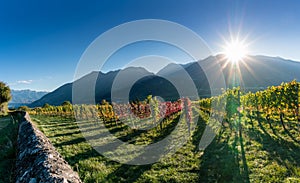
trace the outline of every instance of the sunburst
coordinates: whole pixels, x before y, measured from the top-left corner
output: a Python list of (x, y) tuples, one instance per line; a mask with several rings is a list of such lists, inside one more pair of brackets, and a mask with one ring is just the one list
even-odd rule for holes
[(246, 57), (248, 53), (247, 46), (244, 41), (242, 41), (237, 38), (238, 39), (231, 40), (227, 42), (226, 40), (224, 47), (223, 45), (224, 52), (223, 50), (223, 53), (224, 55), (227, 60), (233, 63), (236, 63), (242, 60)]

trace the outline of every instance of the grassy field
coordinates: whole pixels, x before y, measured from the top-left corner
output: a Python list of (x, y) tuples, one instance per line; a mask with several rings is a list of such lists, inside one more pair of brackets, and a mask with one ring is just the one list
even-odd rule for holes
[[(259, 119), (243, 117), (241, 133), (227, 125), (220, 130), (211, 144), (203, 151), (198, 151), (197, 147), (207, 120), (207, 115), (201, 112), (201, 116), (199, 119), (197, 128), (189, 141), (173, 155), (164, 159), (160, 162), (154, 164), (139, 166), (135, 166), (122, 164), (112, 161), (97, 153), (86, 141), (78, 127), (76, 122), (72, 119), (60, 117), (34, 116), (30, 116), (38, 126), (52, 142), (57, 149), (78, 173), (84, 182), (300, 182), (300, 147), (299, 143), (300, 139), (299, 133), (295, 128), (295, 122), (290, 121), (289, 132), (284, 131), (277, 119), (272, 119), (272, 125), (266, 122), (263, 118)], [(132, 143), (151, 143), (162, 138), (173, 130), (176, 123), (171, 120), (166, 123), (163, 131), (157, 130), (152, 130), (142, 133), (138, 133), (126, 128), (114, 126), (108, 127), (116, 136), (125, 141), (129, 141)], [(86, 130), (91, 132), (94, 130), (99, 133), (92, 124), (86, 126)], [(97, 139), (97, 135), (102, 135), (90, 133)]]
[(16, 151), (17, 128), (17, 124), (11, 116), (7, 116), (3, 117), (0, 117), (0, 182), (6, 183), (11, 182), (13, 182), (13, 175), (15, 163)]

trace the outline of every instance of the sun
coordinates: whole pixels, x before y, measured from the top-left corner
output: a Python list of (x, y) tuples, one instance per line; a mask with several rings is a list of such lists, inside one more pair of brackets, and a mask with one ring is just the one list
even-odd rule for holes
[(223, 53), (228, 61), (235, 63), (240, 61), (244, 59), (247, 55), (247, 47), (246, 45), (243, 41), (239, 41), (238, 39), (227, 42), (226, 42)]

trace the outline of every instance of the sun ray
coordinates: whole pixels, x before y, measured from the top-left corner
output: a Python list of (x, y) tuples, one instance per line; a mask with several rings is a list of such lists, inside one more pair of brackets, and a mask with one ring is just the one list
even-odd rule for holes
[(224, 50), (223, 53), (226, 59), (231, 62), (235, 63), (241, 60), (247, 56), (248, 52), (247, 48), (247, 44), (245, 44), (245, 39), (241, 40), (238, 38), (231, 38), (231, 40), (230, 41), (226, 41), (224, 46), (223, 47)]
[(240, 63), (242, 63), (246, 60), (248, 60), (248, 48), (250, 43), (247, 40), (249, 35), (245, 36), (242, 40), (240, 37), (240, 32), (234, 36), (233, 34), (230, 34), (229, 39), (227, 39), (227, 40), (223, 37), (224, 42), (222, 46), (223, 50), (221, 53), (224, 61), (225, 61), (222, 67), (222, 68), (226, 68), (227, 66), (231, 67), (229, 69), (228, 78), (227, 78), (229, 86), (233, 87), (242, 86), (243, 84), (243, 80), (242, 73), (240, 65)]

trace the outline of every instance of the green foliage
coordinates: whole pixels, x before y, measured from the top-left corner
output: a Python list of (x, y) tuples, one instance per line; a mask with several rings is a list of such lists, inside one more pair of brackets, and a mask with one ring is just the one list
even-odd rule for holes
[(0, 117), (3, 116), (7, 115), (8, 107), (8, 103), (5, 102), (5, 103), (0, 104)]
[(19, 109), (18, 110), (22, 111), (26, 111), (26, 112), (30, 111), (30, 108), (27, 106), (21, 106), (17, 108)]
[[(39, 126), (75, 170), (79, 172), (81, 179), (85, 182), (300, 182), (300, 142), (298, 113), (299, 107), (299, 83), (293, 81), (288, 83), (283, 83), (279, 86), (272, 86), (265, 90), (254, 93), (242, 93), (239, 87), (225, 91), (222, 95), (197, 101), (182, 100), (174, 102), (168, 102), (169, 109), (166, 110), (167, 102), (162, 104), (159, 100), (150, 96), (144, 101), (139, 101), (129, 104), (111, 104), (105, 101), (97, 105), (75, 105), (73, 109), (80, 120), (75, 122), (71, 112), (64, 111), (62, 106), (50, 106), (46, 108), (37, 108), (30, 112), (43, 115), (33, 115), (32, 119), (37, 122)], [(151, 165), (135, 166), (125, 165), (112, 161), (97, 153), (85, 140), (77, 126), (78, 122), (84, 122), (83, 129), (88, 131), (91, 138), (97, 142), (97, 137), (102, 138), (103, 128), (98, 128), (97, 124), (103, 122), (105, 126), (116, 137), (125, 142), (142, 145), (154, 143), (164, 138), (172, 132), (176, 126), (180, 115), (185, 115), (184, 121), (194, 117), (195, 113), (200, 115), (196, 129), (187, 143), (172, 156), (163, 158), (160, 162)], [(163, 110), (169, 111), (175, 106), (183, 106), (183, 110), (171, 113), (163, 121), (165, 125), (161, 128), (159, 124), (148, 130), (134, 130), (118, 119), (122, 117), (129, 120), (129, 116), (123, 115), (124, 109), (130, 108), (136, 116), (141, 117), (140, 123), (156, 122), (161, 116)], [(222, 121), (222, 128), (216, 131), (216, 136), (210, 145), (203, 151), (198, 150), (199, 142), (207, 125), (213, 127), (221, 115), (226, 118)], [(150, 105), (150, 114), (147, 105)], [(235, 124), (238, 128), (232, 128)], [(122, 147), (119, 151), (122, 155)], [(179, 134), (187, 133), (186, 131)]]
[(0, 117), (0, 169), (0, 182), (14, 182), (13, 179), (13, 175), (15, 163), (16, 155), (16, 143), (17, 137), (18, 125), (17, 123), (12, 116), (8, 116), (4, 117)]
[(43, 106), (44, 109), (50, 109), (51, 107), (52, 106), (47, 103), (46, 102)]
[[(90, 135), (96, 138), (98, 135), (101, 140), (101, 134), (105, 132), (97, 126), (97, 121), (84, 121), (85, 125), (80, 129), (78, 127), (74, 119), (55, 116), (33, 115), (31, 117), (33, 121), (37, 123), (39, 127), (57, 148), (58, 150), (73, 167), (74, 169), (78, 171), (81, 178), (84, 182), (136, 182), (149, 181), (176, 180), (179, 182), (184, 182), (188, 180), (193, 180), (197, 175), (196, 171), (198, 164), (197, 156), (200, 154), (192, 151), (195, 147), (190, 140), (188, 147), (184, 147), (176, 156), (168, 158), (151, 170), (151, 165), (141, 166), (133, 166), (120, 164), (116, 162), (113, 162), (99, 154), (94, 150), (81, 134), (80, 130), (90, 130), (89, 136)], [(140, 145), (153, 143), (161, 139), (170, 133), (176, 124), (179, 114), (173, 114), (175, 115), (165, 120), (165, 125), (164, 130), (160, 130), (160, 128), (154, 128), (148, 131), (136, 132), (124, 124), (116, 124), (113, 122), (107, 123), (106, 126), (116, 137), (124, 141)], [(185, 170), (190, 170), (190, 173), (180, 173)], [(179, 161), (184, 161), (188, 164), (180, 164)], [(172, 167), (166, 169), (170, 164)], [(189, 152), (187, 156), (185, 152)], [(142, 175), (144, 172), (148, 174)], [(163, 171), (156, 171), (160, 169)]]
[(4, 83), (0, 81), (0, 104), (8, 102), (11, 100), (11, 92), (9, 87)]
[[(283, 83), (279, 86), (272, 86), (263, 91), (259, 91), (255, 93), (250, 92), (245, 94), (241, 94), (240, 88), (236, 88), (225, 91), (222, 95), (206, 99), (202, 99), (198, 102), (201, 109), (206, 111), (213, 112), (216, 114), (223, 114), (225, 111), (225, 118), (229, 121), (236, 117), (243, 112), (248, 112), (248, 115), (254, 111), (258, 114), (260, 113), (264, 113), (269, 116), (274, 116), (279, 115), (284, 116), (284, 114), (292, 114), (295, 119), (299, 119), (299, 89), (299, 84), (295, 80), (288, 83)], [(215, 106), (223, 106), (220, 102), (225, 100), (226, 100), (225, 107), (224, 109), (220, 108), (215, 108)], [(212, 106), (214, 104), (213, 108)]]
[[(267, 135), (273, 131), (264, 123), (262, 123), (267, 133), (264, 133), (260, 128), (257, 121), (253, 121), (255, 125), (253, 129), (244, 124), (244, 130), (241, 137), (236, 137), (229, 127), (223, 128), (217, 135), (211, 144), (203, 151), (197, 151), (198, 140), (193, 138), (201, 137), (209, 115), (200, 111), (200, 116), (197, 128), (191, 140), (173, 155), (164, 159), (160, 162), (150, 165), (134, 166), (121, 164), (110, 160), (99, 154), (92, 148), (82, 135), (74, 119), (62, 117), (55, 117), (40, 115), (31, 116), (41, 129), (75, 170), (78, 171), (81, 178), (84, 182), (283, 182), (286, 180), (300, 181), (300, 147), (295, 142), (291, 141), (288, 135), (280, 131), (280, 124), (274, 125), (281, 137), (275, 138)], [(116, 125), (112, 122), (105, 126), (110, 130), (115, 132), (114, 135), (121, 140), (137, 144), (149, 144), (161, 139), (167, 135), (169, 131), (161, 131), (157, 129), (142, 133), (134, 132), (129, 128), (122, 125)], [(94, 121), (88, 121), (83, 130), (90, 130), (90, 137), (102, 136)], [(172, 126), (177, 121), (173, 118), (168, 120), (168, 125), (163, 129), (173, 130)], [(242, 121), (249, 121), (249, 118), (243, 117)]]
[(71, 106), (72, 105), (70, 101), (65, 101), (60, 105), (65, 106)]
[(3, 82), (0, 81), (0, 116), (2, 113), (2, 115), (6, 114), (7, 110), (7, 104), (11, 99), (11, 91), (9, 87)]

